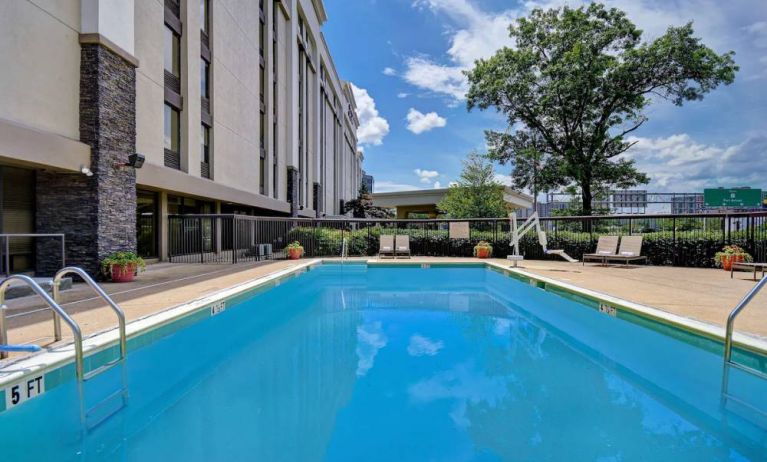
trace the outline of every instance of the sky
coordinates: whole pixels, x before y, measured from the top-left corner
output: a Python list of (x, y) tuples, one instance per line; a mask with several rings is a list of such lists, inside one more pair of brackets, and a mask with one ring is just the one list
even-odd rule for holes
[[(513, 45), (507, 30), (508, 25), (537, 7), (580, 6), (583, 0), (324, 0), (329, 18), (323, 30), (341, 78), (352, 82), (361, 122), (358, 138), (365, 157), (363, 168), (375, 177), (375, 192), (446, 187), (459, 177), (463, 160), (471, 151), (485, 152), (484, 129), (506, 130), (505, 118), (493, 110), (468, 112), (465, 97), (468, 84), (461, 71), (470, 69), (476, 59), (491, 57), (500, 47)], [(701, 100), (679, 107), (664, 101), (656, 101), (645, 111), (650, 120), (632, 135), (636, 145), (625, 155), (635, 159), (640, 170), (649, 174), (651, 181), (644, 189), (660, 192), (698, 192), (707, 187), (753, 186), (767, 189), (767, 0), (606, 0), (606, 6), (621, 8), (643, 32), (646, 41), (662, 35), (669, 26), (678, 26), (692, 21), (696, 35), (708, 46), (720, 53), (733, 50), (740, 69), (732, 86), (721, 86)], [(509, 182), (510, 166), (495, 166), (498, 180)]]

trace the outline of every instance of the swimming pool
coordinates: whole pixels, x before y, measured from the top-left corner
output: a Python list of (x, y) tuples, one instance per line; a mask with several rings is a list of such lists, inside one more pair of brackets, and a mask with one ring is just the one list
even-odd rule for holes
[[(681, 335), (668, 335), (667, 329), (614, 316), (483, 267), (382, 267), (326, 264), (245, 297), (214, 316), (204, 316), (180, 330), (155, 338), (130, 352), (126, 366), (131, 396), (128, 406), (84, 436), (80, 432), (76, 384), (70, 380), (29, 401), (0, 414), (1, 460), (189, 460), (341, 461), (658, 460), (767, 460), (767, 434), (764, 421), (742, 409), (720, 409), (721, 352)], [(730, 389), (767, 409), (767, 386), (744, 375), (733, 374)], [(115, 369), (88, 384), (87, 395), (94, 399), (116, 388), (120, 371)]]

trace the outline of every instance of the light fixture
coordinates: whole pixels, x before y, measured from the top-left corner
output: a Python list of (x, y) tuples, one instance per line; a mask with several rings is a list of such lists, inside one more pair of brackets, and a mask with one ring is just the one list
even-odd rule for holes
[(81, 165), (80, 168), (80, 172), (88, 177), (94, 176), (93, 175), (93, 173), (90, 169), (90, 168), (84, 165)]
[(145, 161), (145, 156), (139, 153), (135, 153), (128, 156), (128, 162), (124, 165), (138, 169), (142, 167)]

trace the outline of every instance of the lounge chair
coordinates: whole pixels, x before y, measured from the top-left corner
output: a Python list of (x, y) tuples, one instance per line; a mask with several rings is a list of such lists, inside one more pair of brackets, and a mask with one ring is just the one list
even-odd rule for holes
[(619, 261), (627, 264), (630, 262), (638, 261), (647, 259), (647, 257), (641, 255), (641, 251), (643, 236), (623, 236), (620, 241), (620, 247), (617, 255), (607, 257), (607, 261)]
[(410, 258), (411, 256), (409, 237), (409, 235), (396, 235), (395, 242), (395, 256), (398, 257)]
[(584, 266), (586, 261), (600, 261), (603, 265), (606, 264), (607, 258), (613, 256), (617, 255), (619, 236), (600, 236), (598, 240), (597, 248), (595, 253), (584, 254), (582, 258), (583, 264)]
[(383, 258), (384, 256), (395, 257), (394, 235), (381, 235), (380, 237), (378, 257)]

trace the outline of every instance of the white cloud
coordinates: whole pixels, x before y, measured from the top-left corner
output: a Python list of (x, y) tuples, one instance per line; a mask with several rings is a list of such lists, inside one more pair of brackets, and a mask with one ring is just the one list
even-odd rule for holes
[(763, 186), (767, 173), (767, 165), (762, 161), (767, 150), (767, 134), (756, 134), (737, 144), (722, 146), (704, 144), (696, 141), (686, 134), (677, 134), (672, 136), (655, 138), (631, 137), (627, 140), (637, 144), (622, 156), (636, 160), (637, 169), (650, 175), (651, 181), (648, 189), (671, 192), (698, 192), (708, 187)]
[(434, 356), (444, 347), (444, 343), (439, 340), (432, 340), (426, 337), (417, 334), (412, 336), (411, 337), (407, 350), (409, 355), (418, 357), (423, 356)]
[(352, 84), (352, 89), (357, 107), (357, 114), (360, 121), (360, 125), (357, 131), (358, 142), (362, 144), (381, 145), (385, 136), (389, 133), (389, 125), (387, 120), (379, 115), (374, 99), (368, 93), (366, 89), (359, 88)]
[(409, 95), (410, 94), (405, 92), (401, 92), (397, 94), (397, 98), (404, 99), (402, 98), (407, 98)]
[(404, 191), (415, 190), (422, 189), (418, 186), (407, 184), (384, 180), (380, 181), (376, 180), (374, 185), (375, 193), (391, 192)]
[(431, 184), (439, 175), (438, 171), (431, 170), (415, 169), (414, 172), (419, 178), (421, 183)]
[[(547, 9), (567, 6), (576, 7), (588, 4), (591, 0), (526, 0), (518, 8), (499, 11), (483, 10), (475, 0), (413, 0), (413, 6), (447, 19), (446, 34), (448, 46), (444, 56), (413, 55), (405, 59), (405, 69), (401, 75), (407, 82), (419, 88), (448, 97), (453, 105), (463, 101), (469, 85), (463, 71), (471, 69), (475, 60), (492, 56), (497, 50), (505, 46), (515, 46), (508, 34), (508, 26), (519, 17), (528, 15), (535, 8)], [(767, 75), (764, 63), (759, 62), (767, 42), (767, 18), (764, 12), (764, 0), (739, 0), (737, 8), (730, 3), (716, 0), (693, 0), (661, 2), (654, 0), (603, 0), (607, 7), (615, 7), (625, 11), (630, 20), (643, 30), (645, 40), (650, 40), (663, 34), (669, 26), (680, 26), (693, 20), (696, 34), (702, 37), (704, 42), (719, 52), (737, 49), (737, 59), (742, 68), (741, 74), (755, 78)]]
[(433, 185), (433, 188), (436, 189), (440, 189), (442, 187), (440, 182), (439, 181), (435, 181)]
[(373, 367), (378, 351), (387, 345), (388, 339), (383, 331), (381, 321), (363, 325), (357, 327), (357, 344), (356, 353), (358, 357), (358, 363), (356, 373), (357, 376), (364, 376)]
[(494, 173), (494, 179), (498, 182), (506, 186), (512, 186), (512, 178), (510, 175), (506, 175), (498, 173)]
[(447, 119), (440, 116), (435, 112), (430, 112), (426, 114), (422, 113), (414, 108), (410, 108), (406, 118), (408, 123), (407, 128), (410, 131), (415, 134), (420, 134), (432, 130), (432, 129), (446, 126)]
[(384, 75), (389, 76), (394, 76), (397, 74), (395, 69), (394, 69), (390, 67), (385, 67), (382, 72)]
[(407, 69), (404, 74), (404, 79), (409, 83), (417, 87), (448, 96), (455, 100), (463, 100), (468, 90), (468, 83), (461, 67), (447, 66), (436, 63), (427, 58), (421, 57), (412, 57), (407, 59), (406, 64)]
[(456, 27), (449, 31), (449, 47), (447, 51), (448, 63), (443, 63), (426, 56), (412, 56), (405, 60), (406, 69), (403, 76), (406, 81), (417, 87), (450, 97), (455, 102), (463, 100), (468, 90), (468, 83), (463, 71), (470, 69), (476, 59), (489, 57), (498, 49), (512, 44), (507, 28), (517, 14), (510, 10), (494, 14), (483, 11), (468, 0), (417, 0), (413, 3), (417, 7), (428, 9), (434, 13), (446, 15)]

